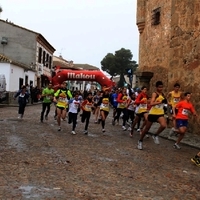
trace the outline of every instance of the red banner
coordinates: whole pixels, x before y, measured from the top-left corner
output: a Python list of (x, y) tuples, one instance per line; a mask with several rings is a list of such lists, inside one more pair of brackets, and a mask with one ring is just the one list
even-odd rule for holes
[(66, 70), (59, 71), (52, 79), (52, 82), (55, 87), (56, 87), (61, 84), (65, 81), (69, 80), (73, 80), (90, 81), (95, 81), (99, 83), (102, 87), (106, 87), (111, 88), (114, 86), (115, 86), (115, 82), (114, 82), (107, 77), (104, 73), (98, 70), (70, 70), (66, 69)]

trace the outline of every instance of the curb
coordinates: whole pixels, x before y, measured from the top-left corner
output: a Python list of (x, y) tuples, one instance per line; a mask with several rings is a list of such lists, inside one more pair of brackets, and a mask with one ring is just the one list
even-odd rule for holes
[[(200, 139), (199, 137), (199, 142), (194, 144), (191, 143), (193, 142), (188, 142), (187, 139), (187, 137), (183, 138), (183, 140), (179, 143), (182, 144), (183, 144), (193, 148), (198, 149), (200, 150)], [(175, 142), (177, 138), (177, 137), (174, 136), (173, 138), (173, 136), (171, 137), (164, 135), (162, 134), (163, 133), (159, 134), (160, 139), (161, 138)], [(150, 130), (149, 134), (152, 136), (154, 133), (153, 134)]]

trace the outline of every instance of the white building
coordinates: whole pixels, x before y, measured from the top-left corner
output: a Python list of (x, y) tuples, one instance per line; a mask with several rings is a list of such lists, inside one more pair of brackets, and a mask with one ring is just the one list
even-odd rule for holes
[[(0, 74), (1, 74), (5, 75), (6, 87), (6, 91), (11, 92), (13, 92), (19, 90), (23, 84), (32, 83), (32, 84), (34, 83), (35, 75), (36, 71), (30, 67), (15, 61), (14, 61), (7, 57), (0, 54)], [(29, 79), (29, 83), (28, 81)]]

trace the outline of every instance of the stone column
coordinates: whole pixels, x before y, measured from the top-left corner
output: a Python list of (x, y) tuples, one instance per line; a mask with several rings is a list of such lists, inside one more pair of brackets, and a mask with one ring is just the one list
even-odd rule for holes
[(142, 31), (143, 32), (145, 25), (145, 19), (146, 15), (145, 17), (146, 11), (146, 0), (137, 0), (137, 21), (136, 23), (138, 27), (138, 29), (141, 35)]

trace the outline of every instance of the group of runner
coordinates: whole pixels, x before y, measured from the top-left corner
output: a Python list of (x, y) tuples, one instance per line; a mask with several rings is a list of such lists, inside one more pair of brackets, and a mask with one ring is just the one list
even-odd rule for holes
[[(51, 103), (54, 102), (56, 107), (55, 111), (55, 115), (58, 125), (58, 131), (61, 131), (61, 119), (65, 120), (68, 112), (68, 123), (72, 125), (72, 134), (76, 134), (77, 116), (80, 111), (81, 122), (85, 123), (84, 134), (88, 134), (88, 129), (91, 113), (95, 114), (95, 123), (101, 122), (102, 132), (105, 132), (106, 119), (110, 111), (111, 106), (113, 109), (112, 118), (112, 124), (114, 125), (119, 122), (120, 118), (122, 118), (122, 130), (127, 130), (127, 125), (129, 126), (128, 130), (130, 130), (130, 137), (133, 137), (136, 125), (138, 125), (136, 130), (140, 132), (140, 137), (137, 144), (138, 149), (143, 150), (143, 140), (145, 136), (148, 136), (148, 132), (154, 122), (159, 123), (159, 129), (151, 136), (156, 144), (160, 144), (158, 135), (167, 127), (167, 121), (165, 115), (167, 108), (170, 108), (171, 118), (173, 126), (169, 134), (171, 136), (175, 133), (178, 137), (173, 147), (177, 149), (181, 148), (179, 145), (185, 134), (188, 126), (188, 118), (190, 113), (196, 117), (196, 112), (191, 102), (191, 92), (182, 93), (180, 90), (180, 86), (177, 82), (174, 86), (174, 90), (170, 92), (165, 96), (163, 93), (163, 85), (162, 81), (157, 81), (155, 86), (157, 87), (150, 97), (147, 94), (147, 89), (144, 85), (139, 92), (135, 92), (126, 88), (114, 88), (111, 93), (109, 88), (103, 88), (103, 90), (93, 94), (89, 91), (85, 97), (78, 92), (72, 93), (66, 88), (66, 82), (63, 82), (60, 89), (55, 92), (52, 88), (52, 84), (49, 83), (48, 87), (43, 90), (42, 94), (43, 100), (41, 116), (40, 120), (43, 122), (44, 116), (47, 121)], [(200, 166), (200, 153), (190, 160), (199, 166)], [(140, 127), (140, 121), (143, 121), (142, 125)]]
[(81, 122), (85, 124), (84, 134), (88, 134), (88, 129), (91, 113), (95, 113), (95, 123), (98, 123), (98, 121), (101, 121), (102, 128), (102, 132), (105, 132), (105, 121), (107, 117), (109, 112), (110, 102), (109, 88), (104, 88), (104, 91), (99, 91), (94, 95), (92, 95), (92, 92), (88, 92), (84, 95), (77, 91), (72, 93), (67, 88), (66, 82), (63, 82), (60, 88), (56, 92), (52, 89), (52, 85), (53, 84), (49, 83), (48, 87), (43, 90), (42, 95), (43, 100), (41, 116), (40, 120), (43, 122), (45, 116), (46, 121), (48, 119), (48, 115), (50, 111), (50, 106), (53, 101), (56, 107), (55, 112), (55, 116), (54, 116), (57, 121), (58, 125), (58, 131), (61, 131), (61, 118), (64, 122), (68, 113), (68, 123), (71, 124), (72, 122), (72, 129), (71, 133), (75, 135), (76, 133), (75, 131), (77, 123), (77, 117), (79, 112), (81, 116)]

